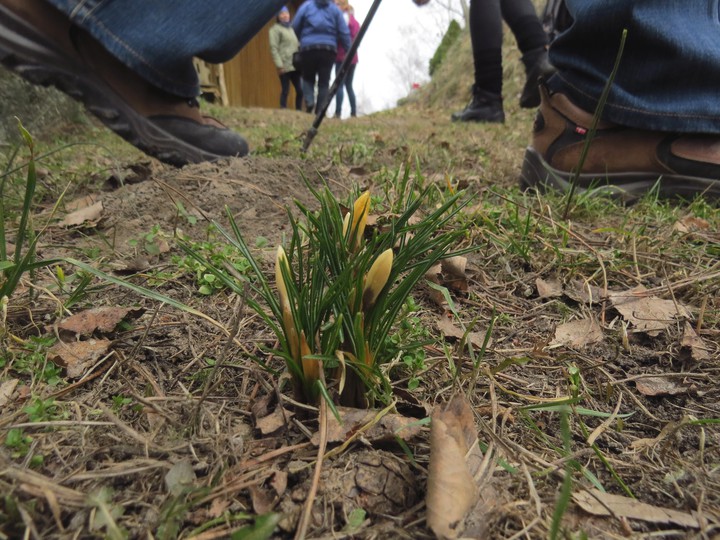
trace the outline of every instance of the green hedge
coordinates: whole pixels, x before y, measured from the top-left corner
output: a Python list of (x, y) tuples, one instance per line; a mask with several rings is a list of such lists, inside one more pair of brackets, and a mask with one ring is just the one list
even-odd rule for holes
[(429, 62), (429, 75), (432, 77), (442, 63), (446, 55), (448, 50), (455, 42), (460, 35), (462, 30), (458, 22), (453, 19), (449, 24), (448, 28), (433, 56)]

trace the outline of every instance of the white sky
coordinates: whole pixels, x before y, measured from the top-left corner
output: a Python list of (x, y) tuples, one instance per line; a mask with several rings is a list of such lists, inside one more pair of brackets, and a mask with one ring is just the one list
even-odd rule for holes
[[(428, 80), (428, 63), (449, 24), (451, 14), (433, 1), (422, 7), (416, 6), (412, 0), (383, 0), (380, 5), (361, 43), (359, 50), (359, 62), (356, 68), (353, 86), (357, 97), (358, 114), (366, 114), (395, 106), (398, 99), (407, 95), (413, 82), (423, 83)], [(355, 17), (361, 25), (374, 0), (349, 0), (355, 11)], [(346, 96), (343, 105), (343, 116), (350, 115)]]

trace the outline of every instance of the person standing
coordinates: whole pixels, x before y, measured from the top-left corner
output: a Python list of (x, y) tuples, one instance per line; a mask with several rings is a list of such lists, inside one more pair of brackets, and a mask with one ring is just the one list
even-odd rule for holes
[(287, 7), (283, 5), (276, 18), (276, 23), (269, 31), (270, 48), (273, 61), (278, 71), (281, 85), (280, 108), (286, 109), (290, 86), (291, 82), (296, 92), (295, 105), (296, 110), (302, 110), (302, 104), (303, 98), (302, 94), (300, 73), (295, 68), (292, 61), (293, 55), (299, 48), (299, 42), (290, 22), (290, 14)]
[[(343, 81), (338, 88), (335, 100), (336, 109), (335, 112), (335, 118), (341, 118), (343, 100), (344, 96), (343, 89), (343, 85), (347, 93), (351, 111), (351, 117), (357, 117), (356, 98), (353, 86), (353, 82), (355, 69), (358, 62), (358, 54), (356, 53), (346, 71)], [(360, 29), (360, 25), (354, 16), (354, 8), (345, 0), (336, 0), (336, 3), (343, 13), (345, 20), (348, 25), (351, 40), (354, 40)], [(338, 50), (335, 62), (335, 73), (337, 78), (342, 63), (346, 55), (346, 51), (342, 46), (338, 46)]]
[[(301, 67), (303, 90), (307, 113), (316, 113), (324, 107), (328, 96), (330, 76), (339, 45), (348, 50), (351, 44), (349, 29), (339, 8), (330, 0), (307, 0), (298, 10), (292, 25), (300, 41)], [(317, 99), (315, 99), (315, 85), (317, 79), (318, 88)]]
[(474, 83), (472, 87), (472, 99), (466, 108), (452, 115), (452, 121), (467, 121), (501, 123), (505, 120), (502, 95), (503, 74), (502, 61), (502, 20), (506, 22), (515, 36), (526, 72), (526, 81), (520, 99), (520, 106), (524, 108), (534, 108), (540, 104), (538, 81), (541, 76), (547, 76), (554, 71), (548, 59), (548, 39), (531, 0), (471, 0), (469, 28), (473, 52), (474, 70)]

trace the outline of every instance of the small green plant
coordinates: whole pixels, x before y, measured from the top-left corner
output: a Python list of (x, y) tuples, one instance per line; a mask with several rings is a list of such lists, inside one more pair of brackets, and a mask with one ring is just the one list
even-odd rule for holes
[(230, 279), (231, 273), (244, 275), (249, 271), (250, 265), (246, 258), (238, 253), (236, 249), (225, 242), (207, 240), (202, 242), (187, 241), (184, 245), (199, 256), (172, 256), (173, 263), (177, 265), (179, 269), (192, 273), (195, 277), (195, 281), (199, 292), (204, 295), (210, 295), (227, 287), (224, 280), (219, 278), (211, 268), (222, 273), (225, 278)]
[(7, 253), (7, 246), (10, 239), (7, 235), (6, 224), (8, 217), (4, 203), (6, 184), (9, 175), (8, 171), (0, 176), (0, 299), (5, 297), (10, 298), (16, 289), (21, 278), (39, 268), (53, 265), (59, 261), (53, 260), (36, 261), (35, 252), (39, 234), (35, 231), (32, 221), (32, 212), (33, 200), (37, 183), (37, 177), (35, 163), (34, 142), (30, 134), (18, 120), (18, 126), (24, 141), (30, 152), (30, 158), (27, 165), (27, 172), (23, 202), (18, 226), (13, 239), (15, 248), (13, 253)]
[(31, 437), (24, 434), (21, 428), (11, 428), (6, 435), (5, 445), (11, 452), (11, 457), (14, 459), (20, 458), (25, 456), (29, 450), (32, 439)]
[(0, 367), (7, 367), (11, 369), (16, 373), (22, 375), (27, 375), (34, 379), (39, 380), (50, 386), (58, 386), (62, 381), (62, 369), (53, 363), (47, 360), (47, 350), (55, 341), (54, 336), (38, 337), (32, 336), (25, 341), (22, 349), (16, 350), (8, 350), (4, 356), (0, 356)]
[[(299, 397), (309, 402), (316, 402), (320, 394), (330, 399), (328, 388), (333, 387), (342, 405), (367, 406), (368, 402), (389, 394), (389, 382), (379, 367), (391, 359), (388, 336), (397, 323), (403, 307), (413, 287), (438, 260), (449, 255), (464, 231), (449, 226), (455, 216), (470, 200), (461, 201), (461, 194), (452, 195), (436, 207), (422, 220), (413, 219), (427, 197), (429, 187), (416, 195), (411, 185), (402, 214), (371, 231), (366, 231), (367, 218), (370, 211), (370, 193), (360, 195), (344, 216), (339, 203), (326, 186), (321, 192), (308, 185), (320, 205), (316, 212), (296, 202), (303, 221), (299, 221), (288, 211), (292, 233), (286, 248), (278, 247), (275, 268), (276, 293), (271, 287), (228, 211), (234, 235), (226, 234), (228, 240), (250, 263), (253, 280), (248, 286), (264, 303), (257, 301), (254, 294), (246, 295), (248, 304), (262, 317), (279, 338), (280, 350), (276, 351), (286, 362)], [(243, 285), (227, 278), (213, 265), (214, 273), (240, 294)], [(210, 264), (186, 244), (186, 252), (204, 264)], [(413, 343), (403, 343), (400, 347), (411, 348)]]
[(51, 421), (65, 416), (65, 414), (52, 397), (44, 400), (36, 396), (28, 405), (23, 408), (23, 412), (27, 414), (30, 422), (34, 422)]
[(112, 401), (112, 410), (117, 413), (121, 411), (125, 407), (133, 403), (133, 399), (122, 395), (115, 395), (111, 397)]

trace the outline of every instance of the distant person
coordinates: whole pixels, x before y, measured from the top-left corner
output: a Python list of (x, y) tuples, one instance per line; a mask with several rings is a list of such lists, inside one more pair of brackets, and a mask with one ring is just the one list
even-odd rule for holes
[(278, 71), (281, 85), (280, 108), (287, 109), (287, 101), (291, 82), (295, 90), (295, 110), (302, 110), (303, 99), (300, 74), (293, 65), (293, 54), (299, 50), (299, 42), (290, 22), (290, 14), (287, 7), (283, 6), (276, 18), (276, 22), (269, 31), (270, 48), (273, 61)]
[(503, 78), (502, 57), (502, 20), (506, 22), (515, 36), (526, 72), (526, 80), (520, 99), (520, 106), (524, 108), (533, 108), (538, 106), (540, 102), (538, 83), (539, 77), (552, 73), (553, 69), (548, 59), (548, 39), (531, 0), (470, 0), (470, 17), (469, 26), (472, 45), (474, 66), (474, 83), (472, 87), (472, 99), (465, 109), (452, 115), (452, 121), (467, 121), (501, 123), (505, 120), (502, 93)]
[[(307, 112), (316, 113), (324, 107), (328, 97), (330, 76), (339, 45), (348, 50), (351, 44), (349, 29), (343, 17), (341, 10), (330, 0), (307, 0), (301, 6), (297, 12), (293, 23), (293, 27), (300, 41), (301, 65), (301, 73), (303, 85), (303, 92)], [(318, 87), (317, 101), (315, 97), (315, 86), (316, 80)]]
[[(343, 85), (347, 92), (351, 111), (351, 117), (357, 117), (356, 98), (353, 87), (353, 82), (355, 70), (358, 60), (358, 54), (356, 53), (347, 69), (342, 83), (338, 88), (335, 100), (335, 118), (341, 118), (343, 99), (344, 98)], [(343, 13), (344, 18), (349, 28), (351, 41), (355, 39), (360, 30), (360, 25), (354, 16), (354, 8), (345, 0), (336, 0), (336, 3)], [(346, 49), (339, 45), (335, 63), (335, 76), (337, 77), (342, 63), (346, 55)]]

